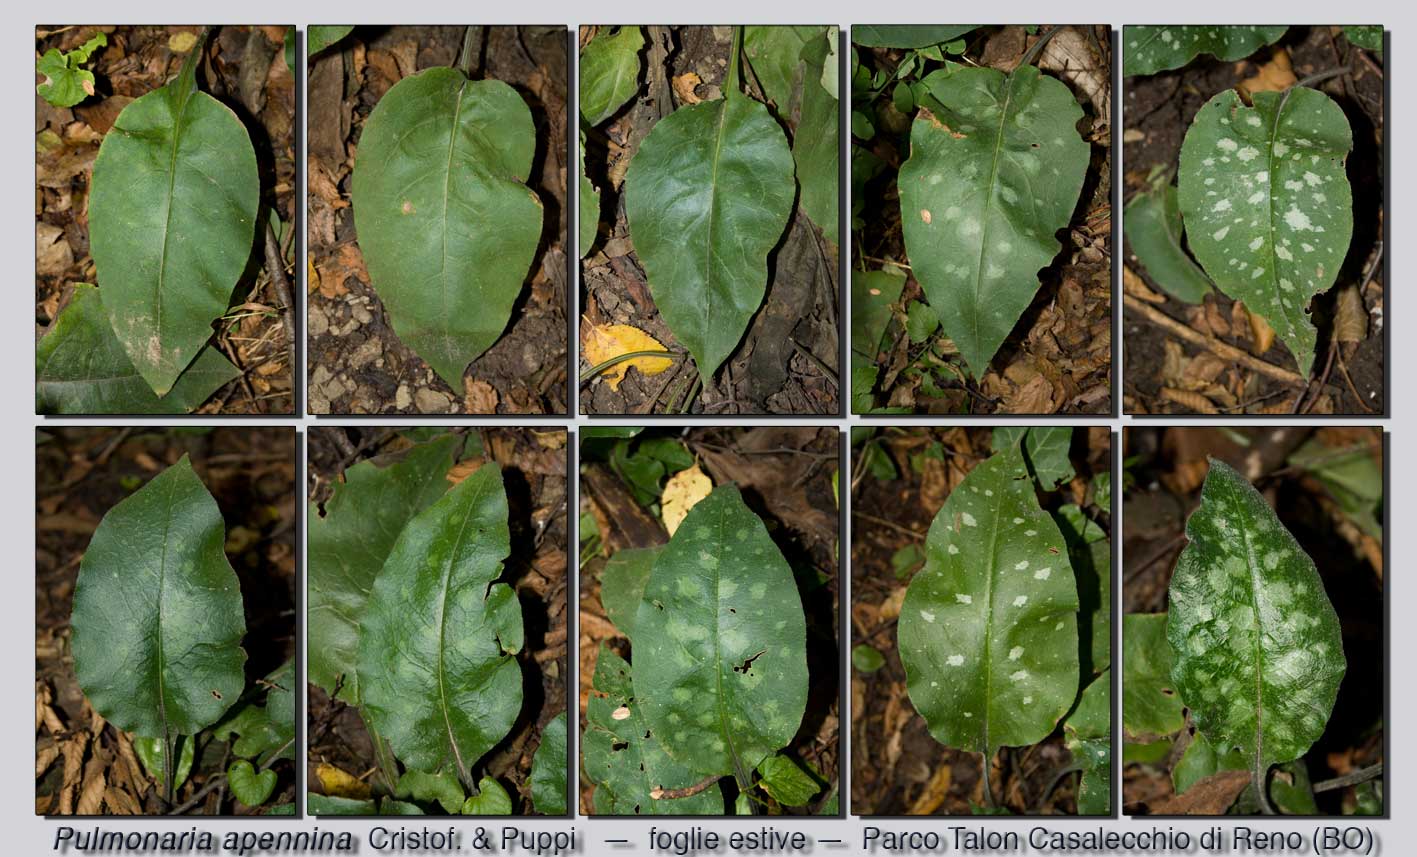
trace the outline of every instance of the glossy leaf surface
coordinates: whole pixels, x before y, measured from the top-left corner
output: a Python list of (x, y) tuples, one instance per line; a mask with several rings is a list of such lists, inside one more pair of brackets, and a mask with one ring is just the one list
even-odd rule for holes
[(1346, 668), (1338, 619), (1314, 565), (1265, 500), (1238, 472), (1219, 460), (1212, 460), (1197, 510), (1186, 523), (1188, 541), (1171, 578), (1167, 636), (1173, 651), (1172, 680), (1194, 723), (1221, 752), (1234, 747), (1244, 751), (1257, 784), (1269, 766), (1301, 757), (1324, 731)]
[(450, 815), (459, 813), (466, 799), (466, 795), (456, 773), (451, 770), (434, 773), (416, 770), (408, 770), (401, 775), (396, 786), (395, 795), (400, 798), (429, 803), (435, 803)]
[(110, 327), (98, 288), (83, 283), (76, 284), (73, 297), (36, 348), (36, 408), (39, 413), (68, 414), (184, 414), (197, 408), (222, 386), (240, 374), (235, 367), (214, 348), (204, 347), (166, 395), (159, 398), (135, 368)]
[(196, 734), (216, 722), (243, 692), (245, 653), (239, 644), (246, 631), (240, 584), (223, 550), (225, 529), (219, 508), (185, 456), (111, 509), (98, 525), (83, 557), (74, 593), (72, 648), (77, 679), (95, 710), (120, 729), (155, 739)]
[(272, 770), (257, 771), (250, 761), (242, 759), (232, 763), (227, 769), (227, 782), (233, 794), (240, 803), (250, 807), (259, 806), (269, 799), (275, 788), (277, 780), (276, 772)]
[(567, 807), (567, 715), (562, 711), (542, 728), (541, 741), (533, 757), (531, 775), (531, 796), (534, 809), (544, 815), (565, 815)]
[(478, 760), (509, 731), (522, 705), (522, 673), (514, 654), (521, 649), (523, 638), (520, 607), (510, 587), (495, 582), (510, 551), (507, 502), (499, 465), (487, 463), (410, 521), (399, 536), (373, 586), (361, 618), (357, 667), (364, 706), (371, 720), (406, 766), (431, 771), (450, 765), (468, 787), (475, 781), (471, 773)]
[(1309, 373), (1317, 334), (1306, 312), (1311, 298), (1332, 286), (1349, 248), (1353, 227), (1351, 191), (1345, 171), (1346, 158), (1354, 143), (1346, 115), (1332, 99), (1317, 90), (1297, 87), (1284, 92), (1255, 92), (1252, 107), (1244, 106), (1233, 89), (1219, 93), (1203, 106), (1188, 130), (1181, 149), (1178, 197), (1192, 252), (1219, 289), (1265, 318), (1296, 358), (1301, 373)]
[(582, 115), (590, 125), (598, 125), (621, 108), (638, 91), (642, 62), (639, 54), (646, 44), (642, 29), (637, 26), (622, 26), (614, 34), (602, 30), (583, 50), (579, 59), (579, 108)]
[(803, 64), (799, 118), (793, 135), (792, 150), (800, 191), (800, 205), (810, 220), (820, 228), (824, 237), (834, 245), (839, 244), (840, 102), (823, 84), (824, 80), (835, 83), (839, 74), (839, 60), (831, 48), (836, 45), (838, 37), (836, 27), (827, 27), (825, 39), (820, 28), (814, 28), (814, 36), (802, 50)]
[(1171, 681), (1172, 653), (1166, 637), (1167, 614), (1130, 614), (1123, 615), (1123, 723), (1128, 734), (1139, 737), (1171, 735), (1185, 726), (1182, 702)]
[(468, 797), (461, 810), (461, 815), (476, 816), (497, 816), (510, 815), (513, 809), (511, 798), (505, 788), (494, 777), (484, 776), (478, 783), (479, 794)]
[(596, 783), (596, 814), (617, 815), (716, 815), (724, 813), (724, 797), (718, 782), (698, 794), (677, 798), (653, 797), (662, 790), (686, 789), (702, 780), (702, 776), (669, 756), (643, 716), (643, 707), (633, 691), (629, 665), (602, 642), (599, 652), (593, 682), (594, 691), (587, 702), (587, 728), (583, 738), (583, 762), (586, 775)]
[(672, 756), (699, 774), (737, 775), (740, 780), (763, 759), (788, 743), (801, 725), (807, 693), (805, 618), (793, 573), (759, 518), (744, 503), (736, 485), (719, 486), (691, 510), (654, 564), (635, 622), (632, 682), (646, 722)]
[(526, 183), (536, 146), (536, 132), (528, 106), (511, 86), (496, 80), (470, 81), (456, 69), (437, 67), (403, 79), (383, 96), (369, 117), (359, 141), (351, 195), (359, 244), (370, 278), (399, 337), (456, 390), (461, 391), (464, 369), (502, 335), (530, 268), (542, 230), (542, 204)]
[(1047, 736), (1071, 706), (1079, 686), (1077, 613), (1079, 600), (1063, 537), (1051, 517), (1041, 509), (1020, 448), (1011, 446), (977, 465), (951, 493), (934, 519), (927, 538), (927, 565), (913, 577), (901, 609), (897, 636), (912, 703), (925, 719), (933, 737), (948, 746), (992, 755), (998, 747), (1030, 745)]
[(921, 82), (931, 96), (915, 117), (910, 134), (910, 155), (901, 168), (898, 181), (905, 243), (914, 272), (948, 336), (954, 341), (973, 376), (982, 377), (994, 355), (1039, 289), (1038, 271), (1053, 260), (1061, 246), (1056, 233), (1069, 223), (1081, 190), (1090, 150), (1075, 128), (1083, 113), (1069, 87), (1024, 65), (1009, 75), (985, 67), (934, 71)]
[(1175, 184), (1161, 183), (1137, 194), (1124, 210), (1124, 230), (1132, 251), (1155, 283), (1169, 294), (1187, 303), (1199, 304), (1212, 287), (1209, 279), (1183, 248), (1183, 225)]
[(1153, 74), (1160, 71), (1179, 68), (1201, 54), (1210, 54), (1221, 60), (1230, 61), (1245, 58), (1264, 46), (1278, 40), (1288, 30), (1286, 26), (1148, 26), (1125, 26), (1123, 41), (1123, 76)]
[(308, 510), (307, 568), (309, 597), (308, 658), (309, 679), (339, 699), (356, 704), (361, 700), (356, 669), (360, 619), (374, 582), (405, 524), (443, 495), (450, 485), (444, 477), (452, 462), (457, 438), (449, 436), (413, 447), (400, 461), (387, 465), (367, 459), (348, 468), (322, 510), (312, 503)]
[(260, 189), (255, 153), (245, 127), (230, 108), (196, 88), (195, 72), (200, 44), (170, 83), (138, 98), (122, 110), (104, 139), (95, 162), (88, 209), (92, 257), (112, 329), (136, 369), (157, 395), (167, 394), (212, 335), (212, 323), (226, 311), (233, 290), (252, 254)]
[(682, 107), (655, 124), (630, 163), (625, 184), (625, 207), (630, 234), (639, 260), (643, 263), (657, 309), (679, 342), (689, 349), (706, 384), (736, 347), (765, 296), (768, 279), (767, 257), (784, 233), (796, 194), (793, 158), (784, 134), (765, 106), (729, 88), (723, 98)]

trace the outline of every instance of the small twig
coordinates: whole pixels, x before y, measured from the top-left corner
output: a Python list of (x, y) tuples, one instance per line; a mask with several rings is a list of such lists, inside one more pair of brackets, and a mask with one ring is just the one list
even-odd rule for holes
[(816, 366), (816, 368), (826, 376), (834, 386), (839, 388), (839, 382), (836, 373), (814, 354), (794, 338), (790, 336), (790, 341), (794, 348)]
[(1186, 326), (1131, 295), (1123, 294), (1124, 306), (1143, 316), (1150, 322), (1172, 334), (1217, 355), (1284, 383), (1300, 386), (1306, 385), (1306, 379), (1295, 373), (1256, 358), (1241, 349), (1206, 335)]
[(1045, 32), (1028, 50), (1020, 60), (1019, 67), (1031, 65), (1041, 52), (1043, 48), (1052, 37), (1063, 28), (1063, 25), (1057, 25)]
[(1124, 582), (1129, 582), (1160, 560), (1182, 546), (1188, 537), (1184, 531), (1164, 545), (1162, 549), (1153, 554), (1133, 568), (1126, 572)]
[(1335, 790), (1373, 780), (1383, 775), (1384, 763), (1380, 762), (1335, 778), (1318, 782), (1312, 786), (1313, 792), (1318, 793)]
[(650, 797), (655, 800), (670, 800), (691, 797), (704, 791), (719, 781), (720, 777), (716, 774), (688, 787), (673, 789), (665, 789), (661, 787), (656, 787), (650, 791)]
[(918, 532), (902, 525), (893, 522), (886, 519), (871, 515), (853, 508), (851, 513), (853, 517), (858, 517), (876, 524), (890, 528), (907, 535), (915, 539), (922, 539), (926, 538), (926, 534)]

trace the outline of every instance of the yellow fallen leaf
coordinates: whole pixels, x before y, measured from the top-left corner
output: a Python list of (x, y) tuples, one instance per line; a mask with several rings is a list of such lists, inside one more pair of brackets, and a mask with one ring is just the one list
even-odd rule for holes
[(179, 32), (172, 35), (169, 40), (168, 46), (171, 51), (178, 54), (185, 54), (192, 50), (196, 44), (198, 39), (197, 34), (190, 32)]
[(325, 794), (334, 797), (341, 797), (359, 800), (367, 800), (371, 795), (371, 790), (369, 785), (336, 766), (325, 763), (319, 763), (316, 769), (316, 773)]
[[(667, 351), (664, 345), (645, 332), (632, 326), (622, 324), (596, 325), (584, 320), (582, 349), (586, 360), (593, 366), (627, 353), (639, 351)], [(672, 359), (653, 357), (636, 357), (617, 363), (602, 372), (612, 389), (617, 390), (629, 366), (635, 366), (641, 374), (648, 376), (659, 374), (672, 366)]]
[(713, 488), (712, 480), (696, 465), (672, 475), (661, 494), (662, 516), (667, 532), (672, 536), (693, 506), (710, 494)]
[(702, 83), (700, 76), (692, 71), (682, 75), (672, 78), (672, 88), (681, 103), (689, 105), (697, 104), (702, 101), (695, 92), (695, 88)]

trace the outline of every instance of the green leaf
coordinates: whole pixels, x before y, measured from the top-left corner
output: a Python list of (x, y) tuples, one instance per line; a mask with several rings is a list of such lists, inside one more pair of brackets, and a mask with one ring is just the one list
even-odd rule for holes
[(463, 805), (466, 796), (455, 771), (449, 770), (433, 773), (417, 770), (408, 770), (399, 777), (394, 796), (422, 802), (437, 802), (448, 814), (457, 814)]
[(1279, 40), (1287, 30), (1287, 26), (1125, 26), (1124, 31), (1123, 76), (1147, 75), (1184, 66), (1202, 53), (1210, 54), (1223, 61), (1231, 61), (1248, 57), (1260, 48)]
[(1244, 107), (1234, 89), (1219, 93), (1202, 107), (1186, 134), (1181, 150), (1178, 197), (1192, 252), (1219, 289), (1265, 318), (1293, 354), (1302, 373), (1311, 371), (1316, 333), (1305, 312), (1312, 297), (1332, 286), (1347, 253), (1352, 233), (1352, 197), (1344, 166), (1353, 142), (1350, 126), (1339, 105), (1320, 91), (1299, 87), (1283, 92), (1255, 92), (1252, 107)]
[(783, 806), (803, 806), (822, 790), (822, 784), (805, 769), (799, 761), (781, 753), (766, 757), (757, 767), (761, 777), (760, 784), (771, 797)]
[(956, 25), (934, 26), (910, 25), (880, 25), (876, 26), (856, 26), (851, 28), (852, 43), (866, 47), (899, 48), (923, 48), (952, 41), (976, 29), (979, 25)]
[[(147, 774), (154, 780), (160, 791), (164, 789), (165, 777), (164, 759), (165, 751), (163, 739), (138, 736), (133, 736), (132, 743), (135, 753)], [(177, 741), (179, 748), (177, 752), (178, 762), (174, 777), (174, 792), (185, 783), (189, 775), (195, 759), (195, 738), (191, 736), (180, 736)]]
[(485, 775), (478, 783), (479, 793), (467, 798), (461, 809), (461, 814), (468, 816), (500, 816), (511, 815), (513, 808), (511, 798), (505, 788), (496, 779)]
[(1144, 765), (1155, 765), (1163, 763), (1169, 755), (1172, 746), (1170, 741), (1164, 739), (1148, 742), (1141, 742), (1123, 741), (1123, 765), (1139, 764)]
[(307, 55), (312, 58), (343, 39), (353, 31), (354, 25), (330, 25), (320, 26), (310, 25), (307, 31)]
[(501, 336), (530, 269), (542, 231), (543, 207), (536, 193), (526, 186), (536, 147), (536, 133), (529, 108), (514, 88), (498, 80), (470, 81), (457, 69), (436, 67), (402, 79), (379, 100), (361, 133), (350, 193), (358, 240), (372, 283), (387, 311), (396, 334), (456, 390), (462, 390), (463, 370)]
[(181, 375), (169, 393), (160, 399), (138, 373), (109, 324), (98, 289), (88, 284), (75, 284), (74, 296), (36, 348), (36, 408), (39, 413), (68, 414), (183, 414), (198, 408), (217, 390), (241, 373), (213, 347), (206, 347)]
[(878, 649), (866, 644), (859, 644), (852, 649), (852, 663), (854, 668), (860, 672), (869, 674), (878, 671), (885, 663), (885, 657)]
[(1380, 57), (1382, 56), (1384, 36), (1384, 29), (1382, 25), (1344, 25), (1345, 36), (1350, 43), (1358, 47), (1374, 52)]
[(246, 654), (239, 644), (246, 630), (240, 584), (223, 550), (225, 530), (220, 510), (185, 456), (109, 510), (100, 522), (82, 558), (73, 597), (72, 648), (76, 677), (94, 709), (119, 729), (143, 736), (173, 740), (179, 735), (195, 735), (219, 719), (243, 692)]
[(633, 438), (643, 431), (644, 427), (620, 426), (588, 426), (580, 429), (581, 440), (606, 439), (622, 439)]
[(1306, 470), (1320, 481), (1347, 515), (1359, 526), (1375, 538), (1382, 539), (1382, 528), (1379, 519), (1379, 507), (1383, 499), (1383, 478), (1380, 466), (1366, 446), (1359, 446), (1347, 449), (1329, 447), (1319, 436), (1313, 436), (1289, 456), (1289, 464)]
[(378, 814), (383, 816), (410, 815), (425, 815), (424, 811), (415, 804), (386, 797), (379, 803)]
[(663, 798), (661, 790), (685, 789), (698, 783), (702, 777), (668, 755), (643, 716), (643, 709), (632, 688), (629, 665), (602, 642), (599, 650), (591, 693), (587, 703), (587, 727), (583, 739), (583, 767), (588, 779), (596, 784), (596, 814), (611, 815), (718, 815), (724, 813), (724, 797), (718, 782), (701, 792), (681, 798)]
[(796, 176), (801, 188), (800, 205), (810, 220), (820, 228), (824, 237), (834, 245), (839, 245), (839, 173), (840, 169), (839, 130), (841, 105), (834, 93), (822, 84), (828, 80), (835, 86), (839, 69), (834, 49), (837, 42), (836, 27), (827, 27), (827, 44), (820, 37), (821, 28), (810, 28), (817, 31), (817, 37), (808, 42), (802, 53), (805, 65), (802, 83), (800, 117), (793, 134), (792, 152), (796, 168)]
[(1246, 770), (1246, 761), (1243, 754), (1233, 751), (1222, 756), (1216, 753), (1215, 749), (1201, 732), (1195, 732), (1186, 748), (1172, 769), (1171, 776), (1175, 793), (1182, 794), (1196, 783), (1222, 770)]
[(1157, 182), (1138, 194), (1124, 208), (1124, 230), (1132, 251), (1155, 283), (1169, 294), (1187, 303), (1199, 304), (1213, 287), (1204, 273), (1182, 247), (1183, 227), (1175, 185), (1168, 182)]
[(343, 701), (360, 705), (360, 685), (356, 670), (360, 619), (374, 582), (404, 526), (444, 494), (450, 485), (445, 478), (457, 446), (457, 437), (447, 436), (414, 446), (395, 464), (367, 459), (347, 468), (322, 510), (312, 502), (308, 510), (307, 566), (309, 599), (308, 654), (309, 680)]
[(36, 63), (36, 70), (47, 78), (36, 87), (36, 92), (52, 105), (62, 108), (74, 106), (94, 93), (95, 78), (92, 72), (81, 67), (98, 48), (108, 44), (105, 33), (98, 32), (85, 43), (67, 53), (62, 53), (53, 47), (44, 53)]
[(598, 125), (619, 110), (638, 91), (642, 64), (640, 53), (646, 43), (641, 28), (637, 26), (621, 26), (613, 34), (603, 30), (582, 50), (579, 60), (580, 83), (579, 88), (579, 107), (582, 115), (591, 126)]
[(900, 270), (860, 271), (853, 269), (851, 273), (851, 347), (854, 352), (873, 362), (877, 357), (881, 340), (892, 316), (891, 304), (898, 302), (907, 278)]
[(743, 31), (743, 55), (761, 86), (763, 93), (776, 109), (777, 115), (789, 121), (793, 118), (794, 96), (803, 82), (806, 70), (802, 62), (803, 48), (823, 31), (823, 27), (803, 26), (771, 26), (744, 26)]
[(1172, 680), (1194, 723), (1220, 751), (1238, 748), (1247, 756), (1254, 784), (1263, 789), (1268, 768), (1301, 757), (1323, 733), (1346, 668), (1338, 619), (1313, 563), (1260, 494), (1239, 473), (1221, 461), (1212, 458), (1198, 508), (1186, 522), (1188, 544), (1179, 557), (1170, 584), (1167, 635), (1173, 651)]
[(796, 189), (792, 156), (782, 130), (765, 106), (728, 86), (722, 98), (682, 107), (656, 123), (634, 156), (625, 179), (625, 212), (636, 253), (644, 267), (656, 306), (675, 338), (691, 352), (706, 385), (735, 348), (764, 299), (768, 280), (767, 256), (781, 238), (792, 210)]
[(924, 342), (932, 336), (939, 327), (939, 320), (933, 309), (927, 304), (919, 300), (910, 302), (907, 315), (906, 327), (908, 336), (913, 344), (918, 344)]
[(909, 543), (893, 553), (890, 562), (897, 580), (905, 580), (911, 577), (926, 561), (926, 553), (920, 545), (913, 543)]
[(533, 757), (531, 773), (531, 793), (532, 805), (538, 813), (550, 816), (566, 815), (567, 806), (567, 715), (563, 711), (547, 723), (542, 730), (541, 741)]
[(140, 375), (159, 396), (167, 394), (212, 335), (212, 323), (226, 311), (233, 290), (252, 255), (260, 189), (255, 153), (245, 127), (230, 108), (196, 88), (196, 67), (203, 49), (199, 42), (172, 82), (138, 98), (122, 110), (102, 143), (94, 167), (88, 210), (92, 256), (112, 329)]
[(874, 397), (873, 390), (879, 374), (878, 367), (868, 362), (859, 354), (853, 351), (850, 358), (851, 364), (851, 403), (852, 413), (865, 413), (871, 411), (874, 405)]
[(1069, 457), (1073, 428), (1068, 426), (1041, 426), (1029, 428), (1026, 443), (1027, 458), (1043, 491), (1052, 491), (1073, 478), (1075, 471)]
[(585, 166), (585, 147), (586, 135), (583, 129), (579, 132), (579, 246), (581, 259), (589, 254), (596, 239), (599, 226), (600, 193), (588, 177)]
[(510, 554), (507, 501), (499, 465), (488, 462), (407, 523), (377, 577), (361, 617), (357, 667), (366, 713), (407, 767), (433, 771), (450, 765), (470, 788), (475, 764), (509, 731), (522, 707), (522, 672), (514, 655), (522, 646), (521, 610), (515, 595), (505, 583), (493, 583), (502, 573), (501, 560)]
[(310, 792), (307, 796), (307, 809), (310, 814), (317, 816), (345, 815), (349, 816), (362, 815), (372, 815), (376, 813), (376, 807), (373, 800), (358, 800), (340, 797), (334, 797)]
[(1082, 693), (1077, 706), (1064, 723), (1065, 744), (1082, 771), (1077, 798), (1078, 815), (1110, 815), (1111, 733), (1111, 675), (1104, 671), (1090, 682)]
[(1069, 87), (1029, 66), (1021, 66), (1008, 76), (994, 69), (957, 67), (933, 72), (922, 80), (935, 104), (921, 108), (911, 127), (910, 156), (901, 166), (898, 182), (905, 244), (916, 280), (973, 374), (981, 378), (993, 356), (1031, 302), (1039, 286), (1038, 271), (1053, 261), (1061, 246), (1055, 234), (1069, 223), (1079, 197), (1091, 154), (1075, 127), (1083, 113)]
[(662, 545), (650, 548), (622, 549), (608, 559), (601, 573), (600, 581), (601, 585), (600, 598), (608, 618), (626, 637), (633, 640), (635, 618), (654, 564), (662, 551)]
[(745, 505), (736, 486), (728, 483), (694, 505), (654, 565), (635, 623), (633, 685), (647, 725), (663, 739), (666, 751), (698, 774), (734, 774), (745, 789), (747, 771), (790, 741), (798, 729), (805, 709), (808, 681), (804, 614), (792, 571), (758, 517)]
[(937, 741), (952, 747), (992, 755), (999, 747), (1033, 744), (1047, 736), (1072, 705), (1079, 686), (1077, 615), (1079, 600), (1062, 535), (1050, 516), (1041, 509), (1019, 447), (1009, 447), (977, 465), (951, 493), (932, 523), (927, 539), (928, 563), (910, 584), (899, 616), (898, 639), (911, 699)]
[(1129, 614), (1123, 615), (1123, 723), (1127, 734), (1141, 738), (1171, 735), (1181, 730), (1185, 724), (1183, 705), (1171, 682), (1172, 654), (1166, 638), (1167, 613)]
[(258, 773), (249, 761), (242, 759), (234, 762), (227, 768), (227, 781), (232, 793), (239, 802), (249, 807), (256, 807), (265, 803), (273, 793), (277, 780), (276, 772), (268, 769)]

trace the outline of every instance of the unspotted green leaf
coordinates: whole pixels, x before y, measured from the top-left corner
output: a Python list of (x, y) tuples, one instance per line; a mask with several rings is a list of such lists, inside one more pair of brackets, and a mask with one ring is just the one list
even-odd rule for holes
[(533, 757), (531, 773), (531, 796), (534, 809), (541, 814), (551, 816), (566, 815), (567, 775), (567, 715), (562, 711), (542, 728), (541, 741)]
[(498, 80), (471, 81), (457, 69), (436, 66), (401, 80), (382, 97), (370, 115), (359, 140), (351, 196), (359, 245), (372, 283), (388, 313), (395, 332), (453, 388), (461, 392), (464, 369), (502, 336), (532, 262), (541, 235), (543, 211), (539, 196), (526, 185), (536, 147), (536, 134), (530, 111), (517, 90)]
[(639, 54), (646, 42), (639, 26), (623, 26), (613, 33), (602, 31), (585, 47), (580, 56), (579, 108), (589, 125), (597, 125), (619, 110), (638, 90), (642, 62)]
[(1137, 194), (1124, 210), (1124, 230), (1131, 249), (1154, 283), (1171, 295), (1187, 303), (1199, 304), (1211, 290), (1211, 283), (1197, 264), (1187, 254), (1182, 246), (1183, 228), (1175, 184), (1160, 182)]
[(227, 781), (233, 794), (239, 802), (249, 807), (259, 806), (269, 799), (275, 788), (277, 779), (276, 771), (267, 769), (258, 773), (249, 761), (243, 759), (233, 762), (227, 769)]

